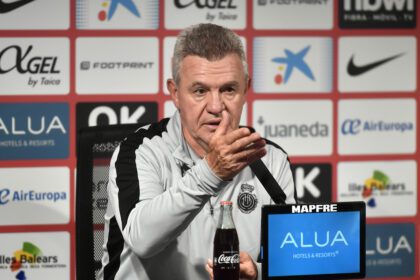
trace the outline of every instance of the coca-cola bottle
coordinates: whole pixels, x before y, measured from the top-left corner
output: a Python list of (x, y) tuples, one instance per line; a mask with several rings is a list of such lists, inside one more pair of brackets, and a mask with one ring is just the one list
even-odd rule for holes
[(214, 280), (239, 280), (239, 242), (238, 237), (232, 216), (232, 201), (222, 201), (219, 220), (214, 240), (213, 265)]

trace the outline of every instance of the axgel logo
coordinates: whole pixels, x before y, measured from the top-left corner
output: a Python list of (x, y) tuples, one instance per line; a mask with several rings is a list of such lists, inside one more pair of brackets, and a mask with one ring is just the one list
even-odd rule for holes
[(415, 241), (414, 236), (415, 232), (414, 228), (414, 224), (406, 223), (400, 224), (368, 224), (366, 230), (366, 244), (367, 248), (366, 255), (366, 261), (367, 277), (410, 277), (414, 276), (414, 257)]
[[(176, 9), (181, 9), (194, 8), (199, 9), (195, 11), (200, 14), (202, 10), (203, 11), (207, 10), (207, 13), (201, 15), (205, 16), (202, 20), (211, 22), (219, 20), (220, 21), (235, 21), (239, 19), (238, 12), (238, 8), (235, 2), (238, 0), (174, 0), (174, 5)], [(212, 11), (218, 11), (215, 13)]]
[(209, 9), (235, 9), (237, 8), (235, 4), (234, 5), (235, 0), (174, 0), (174, 5), (178, 8), (185, 8), (190, 6), (193, 5), (197, 8), (200, 9), (208, 8)]
[(69, 108), (67, 103), (4, 103), (0, 105), (0, 159), (6, 160), (17, 159), (29, 159), (66, 158), (68, 154), (69, 142), (68, 138), (69, 122)]
[(339, 2), (340, 27), (345, 28), (415, 28), (416, 24), (416, 0), (343, 0)]
[(291, 167), (296, 188), (297, 196), (299, 203), (326, 203), (331, 202), (332, 196), (332, 173), (331, 164), (319, 163), (321, 164), (292, 164)]
[[(52, 75), (56, 74), (60, 74), (60, 70), (57, 65), (58, 56), (37, 56), (32, 55), (33, 45), (30, 45), (26, 48), (16, 45), (11, 45), (0, 51), (0, 74), (3, 75), (15, 70), (17, 72), (21, 74), (48, 74)], [(38, 82), (41, 85), (60, 85), (61, 81), (52, 77), (41, 77), (41, 79), (32, 79), (30, 76), (27, 84), (33, 87), (37, 86)]]

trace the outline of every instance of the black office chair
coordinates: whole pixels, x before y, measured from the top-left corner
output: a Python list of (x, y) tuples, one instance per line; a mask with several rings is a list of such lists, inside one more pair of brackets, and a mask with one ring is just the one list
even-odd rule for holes
[(113, 152), (121, 140), (142, 125), (138, 124), (125, 124), (123, 125), (116, 125), (82, 128), (78, 133), (77, 156), (76, 200), (76, 269), (77, 279), (96, 279), (101, 266), (102, 250), (102, 246), (104, 239), (104, 216), (107, 204), (107, 190), (109, 162)]

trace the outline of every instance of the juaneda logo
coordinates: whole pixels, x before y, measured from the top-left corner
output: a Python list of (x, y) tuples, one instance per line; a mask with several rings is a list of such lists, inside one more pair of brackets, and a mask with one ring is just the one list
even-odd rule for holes
[(323, 123), (315, 122), (308, 124), (279, 124), (273, 125), (269, 124), (265, 124), (264, 118), (261, 116), (259, 116), (257, 123), (264, 126), (264, 137), (271, 138), (278, 138), (276, 137), (285, 138), (308, 138), (306, 137), (314, 138), (321, 137), (319, 138), (325, 137), (324, 138), (329, 136), (329, 129), (328, 125)]
[(0, 105), (0, 159), (30, 159), (53, 158), (65, 158), (68, 154), (69, 142), (68, 138), (69, 122), (69, 109), (67, 103), (4, 103)]
[(415, 234), (414, 224), (406, 223), (401, 223), (399, 224), (368, 224), (366, 228), (366, 263), (367, 277), (409, 277), (414, 276), (414, 255), (415, 245), (414, 232)]
[(332, 177), (331, 164), (292, 164), (291, 168), (292, 170), (294, 181), (296, 187), (297, 197), (299, 203), (327, 203), (331, 202), (332, 196), (332, 192), (331, 188), (332, 184)]
[(415, 28), (416, 24), (416, 0), (339, 0), (339, 23), (341, 28)]

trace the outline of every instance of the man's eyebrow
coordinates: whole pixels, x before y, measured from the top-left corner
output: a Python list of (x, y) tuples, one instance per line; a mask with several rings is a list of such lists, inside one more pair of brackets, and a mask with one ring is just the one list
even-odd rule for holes
[(222, 85), (221, 88), (230, 87), (238, 87), (239, 85), (240, 84), (236, 81), (230, 81), (232, 82), (228, 82)]

